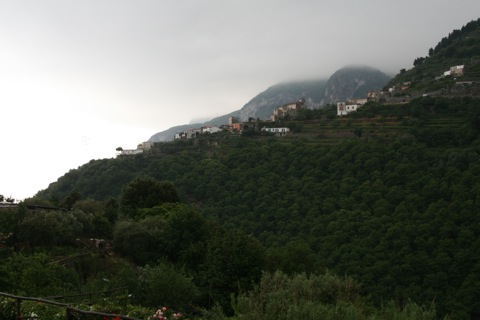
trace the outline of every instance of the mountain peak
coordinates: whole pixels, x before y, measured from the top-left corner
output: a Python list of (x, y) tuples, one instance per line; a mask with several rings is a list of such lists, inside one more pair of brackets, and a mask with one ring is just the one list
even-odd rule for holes
[(213, 119), (208, 122), (176, 126), (164, 131), (155, 134), (148, 140), (154, 142), (160, 142), (173, 140), (174, 135), (179, 132), (192, 128), (198, 128), (205, 125), (216, 125), (227, 124), (229, 116), (237, 117), (242, 121), (246, 121), (250, 118), (265, 120), (270, 119), (274, 109), (284, 104), (304, 99), (308, 108), (320, 108), (326, 105), (350, 98), (359, 98), (367, 96), (368, 91), (377, 90), (385, 86), (390, 78), (378, 69), (369, 66), (359, 65), (348, 65), (338, 70), (328, 79), (321, 79), (300, 81), (284, 82), (273, 85), (253, 98), (240, 109), (223, 116)]
[(338, 70), (331, 76), (326, 85), (323, 98), (321, 102), (322, 105), (330, 104), (350, 98), (363, 98), (367, 96), (368, 91), (381, 89), (389, 81), (390, 77), (378, 69), (369, 66), (359, 65), (348, 65)]

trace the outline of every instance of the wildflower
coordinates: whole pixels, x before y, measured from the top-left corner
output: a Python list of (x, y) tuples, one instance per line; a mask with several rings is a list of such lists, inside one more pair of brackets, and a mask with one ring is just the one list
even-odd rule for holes
[(167, 310), (166, 307), (161, 308), (163, 309), (158, 309), (153, 316), (153, 319), (162, 320), (167, 320), (167, 317), (165, 317), (162, 312)]

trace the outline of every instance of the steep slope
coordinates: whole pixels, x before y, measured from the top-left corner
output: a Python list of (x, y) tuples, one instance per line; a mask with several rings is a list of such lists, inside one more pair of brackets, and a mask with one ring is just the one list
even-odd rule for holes
[[(365, 293), (380, 298), (379, 304), (391, 298), (399, 302), (410, 300), (427, 305), (433, 302), (440, 315), (451, 313), (454, 319), (475, 318), (480, 312), (478, 294), (480, 286), (480, 266), (475, 257), (480, 248), (478, 211), (480, 188), (480, 115), (478, 99), (426, 97), (398, 105), (368, 106), (343, 119), (322, 118), (317, 122), (305, 121), (302, 132), (312, 129), (317, 140), (301, 140), (297, 135), (284, 139), (222, 139), (222, 147), (211, 145), (207, 148), (178, 144), (177, 152), (154, 157), (140, 157), (94, 160), (78, 169), (71, 171), (38, 195), (51, 199), (65, 197), (70, 190), (77, 189), (85, 196), (103, 199), (118, 194), (122, 185), (138, 174), (146, 174), (160, 180), (172, 181), (184, 199), (200, 206), (205, 214), (225, 226), (240, 228), (274, 250), (271, 257), (284, 256), (288, 262), (311, 261), (312, 269), (327, 269), (339, 274), (348, 274), (362, 283)], [(470, 65), (466, 64), (466, 79), (476, 77), (468, 70), (476, 70), (476, 46), (478, 42), (475, 29), (459, 37), (453, 37), (434, 49), (429, 61), (416, 62), (417, 66), (396, 76), (389, 85), (413, 80), (410, 90), (455, 84), (453, 79), (434, 80), (431, 76), (451, 65), (462, 63), (462, 57), (448, 57), (442, 51), (457, 43), (453, 52), (469, 50)], [(325, 127), (349, 130), (352, 138), (335, 144), (323, 144)], [(349, 90), (354, 98), (364, 84), (354, 77)], [(340, 97), (332, 79), (328, 98)], [(288, 247), (297, 248), (298, 255), (286, 255), (282, 249)]]
[[(441, 315), (450, 312), (467, 312), (478, 305), (479, 266), (474, 257), (480, 249), (480, 220), (477, 216), (480, 187), (480, 148), (478, 117), (478, 100), (463, 99), (424, 98), (400, 105), (362, 108), (348, 119), (320, 119), (315, 123), (311, 120), (305, 122), (304, 130), (316, 128), (315, 139), (303, 140), (296, 134), (290, 137), (260, 139), (253, 137), (219, 138), (216, 144), (173, 143), (159, 147), (160, 155), (148, 157), (143, 156), (96, 160), (68, 173), (39, 195), (47, 199), (60, 199), (77, 189), (85, 198), (106, 199), (119, 195), (122, 187), (138, 174), (172, 182), (184, 200), (201, 208), (205, 216), (225, 226), (238, 228), (258, 239), (266, 246), (275, 250), (292, 245), (299, 254), (284, 256), (293, 267), (307, 265), (311, 270), (328, 269), (338, 274), (348, 274), (361, 282), (367, 294), (385, 299), (409, 298), (421, 304), (430, 304), (433, 300)], [(326, 127), (334, 127), (336, 131), (349, 130), (351, 138), (332, 144), (324, 144), (325, 137), (322, 133)], [(273, 251), (273, 258), (284, 255), (283, 251)], [(300, 256), (306, 264), (294, 263)], [(274, 258), (272, 264), (278, 267)], [(468, 319), (458, 316), (454, 319)]]
[(313, 80), (309, 81), (302, 81), (281, 83), (270, 87), (263, 92), (257, 95), (239, 110), (230, 113), (213, 119), (207, 122), (176, 126), (155, 134), (148, 141), (157, 142), (171, 141), (176, 133), (192, 128), (198, 128), (207, 125), (218, 125), (227, 124), (230, 116), (238, 117), (242, 121), (246, 121), (250, 117), (264, 120), (269, 118), (275, 108), (289, 102), (296, 101), (302, 98), (306, 99), (307, 105), (311, 108), (315, 108), (320, 106), (320, 101), (323, 93), (326, 80)]
[(368, 91), (381, 89), (389, 80), (391, 78), (379, 70), (368, 66), (347, 66), (337, 71), (331, 76), (326, 85), (324, 95), (321, 101), (322, 105), (330, 104), (350, 98), (366, 98)]
[(228, 123), (229, 116), (239, 117), (241, 121), (246, 121), (250, 118), (265, 120), (269, 119), (274, 109), (278, 106), (304, 98), (306, 102), (307, 107), (311, 109), (320, 108), (326, 105), (350, 98), (355, 98), (366, 97), (368, 91), (373, 90), (377, 90), (384, 86), (388, 81), (389, 77), (377, 69), (365, 66), (350, 66), (341, 69), (334, 73), (328, 80), (322, 79), (303, 81), (287, 82), (274, 85), (270, 87), (253, 98), (239, 110), (230, 113), (207, 122), (176, 126), (164, 131), (154, 134), (148, 141), (157, 142), (171, 141), (176, 133), (192, 128), (196, 128), (207, 125), (219, 125)]
[[(414, 67), (408, 70), (404, 69), (391, 80), (388, 84), (388, 88), (396, 86), (399, 87), (408, 82), (410, 87), (402, 93), (414, 96), (426, 93), (431, 94), (440, 90), (444, 91), (440, 95), (448, 96), (449, 90), (444, 90), (455, 86), (457, 81), (466, 82), (472, 81), (476, 82), (480, 81), (480, 19), (476, 19), (468, 23), (460, 29), (455, 30), (445, 37), (434, 47), (428, 50), (428, 56), (416, 58), (413, 62)], [(462, 76), (444, 76), (445, 72), (450, 70), (452, 66), (464, 65)], [(468, 93), (469, 96), (480, 96), (478, 90)]]
[(148, 141), (157, 142), (165, 142), (172, 141), (176, 133), (185, 131), (192, 128), (199, 128), (203, 126), (210, 125), (222, 125), (228, 123), (228, 117), (240, 117), (240, 111), (234, 111), (234, 112), (215, 118), (203, 123), (194, 123), (182, 125), (175, 126), (163, 131), (156, 133), (150, 137)]
[(291, 82), (278, 84), (271, 87), (256, 96), (247, 103), (240, 111), (240, 120), (245, 122), (249, 118), (259, 118), (263, 120), (269, 119), (275, 108), (282, 105), (290, 102), (297, 101), (302, 98), (306, 99), (306, 103), (309, 108), (316, 108), (321, 105), (320, 101), (325, 87), (326, 80), (315, 80), (311, 81)]

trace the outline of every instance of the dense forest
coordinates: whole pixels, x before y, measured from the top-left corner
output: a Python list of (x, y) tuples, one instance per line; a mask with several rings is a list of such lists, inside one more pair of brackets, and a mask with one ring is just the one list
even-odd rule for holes
[[(464, 319), (480, 314), (480, 264), (478, 258), (480, 221), (477, 216), (480, 198), (480, 101), (469, 98), (450, 99), (424, 97), (407, 104), (385, 106), (370, 104), (339, 122), (330, 116), (333, 110), (307, 111), (299, 116), (302, 120), (283, 123), (297, 129), (297, 133), (283, 138), (253, 135), (237, 136), (212, 136), (199, 141), (163, 143), (149, 154), (92, 161), (66, 174), (35, 197), (0, 215), (3, 241), (0, 280), (2, 291), (25, 295), (48, 296), (128, 287), (131, 304), (151, 308), (167, 305), (191, 317), (217, 318), (280, 319), (308, 318), (321, 319), (427, 319), (443, 318)], [(320, 132), (329, 128), (338, 133), (338, 140), (327, 139), (321, 134), (312, 134), (312, 126)], [(106, 241), (100, 248), (87, 243), (92, 238)]]
[[(379, 104), (372, 101), (346, 116), (337, 117), (335, 106), (301, 111), (294, 117), (287, 117), (272, 125), (290, 128), (291, 135), (278, 137), (254, 130), (233, 134), (221, 132), (189, 140), (155, 144), (151, 150), (137, 155), (91, 161), (70, 171), (33, 197), (18, 204), (0, 194), (0, 319), (17, 319), (19, 310), (26, 319), (65, 319), (65, 311), (59, 307), (26, 299), (20, 306), (12, 295), (62, 301), (83, 310), (128, 316), (132, 319), (446, 319), (480, 319), (480, 218), (480, 97), (479, 19), (453, 32), (428, 52), (430, 56), (415, 59), (413, 69), (401, 71), (388, 85), (396, 87), (409, 83), (405, 90), (395, 93), (402, 97), (400, 104)], [(454, 77), (437, 77), (456, 64), (466, 64), (460, 83)], [(122, 319), (118, 316), (77, 313), (68, 319)], [(253, 127), (268, 125), (257, 120)]]

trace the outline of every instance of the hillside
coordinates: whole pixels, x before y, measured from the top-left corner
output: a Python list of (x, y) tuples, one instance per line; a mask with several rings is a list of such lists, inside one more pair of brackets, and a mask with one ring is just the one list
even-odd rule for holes
[(316, 80), (312, 81), (304, 81), (283, 83), (272, 86), (263, 92), (257, 95), (241, 108), (240, 113), (240, 121), (246, 121), (250, 118), (266, 120), (264, 119), (269, 119), (275, 108), (284, 104), (304, 98), (308, 107), (311, 108), (315, 108), (320, 106), (321, 93), (323, 92), (326, 80)]
[(247, 121), (249, 117), (255, 118), (265, 119), (269, 118), (274, 108), (289, 102), (296, 101), (303, 97), (306, 99), (310, 107), (318, 106), (320, 100), (320, 96), (323, 91), (325, 80), (315, 80), (311, 81), (307, 81), (289, 82), (273, 85), (253, 98), (239, 110), (230, 113), (213, 119), (207, 122), (203, 123), (176, 126), (155, 134), (148, 141), (156, 142), (171, 141), (176, 133), (192, 128), (197, 128), (208, 125), (220, 125), (227, 124), (230, 116), (237, 117), (243, 121)]
[[(293, 129), (292, 135), (280, 139), (274, 137), (257, 135), (241, 137), (235, 134), (217, 134), (200, 137), (194, 140), (159, 143), (148, 153), (135, 156), (135, 161), (131, 158), (124, 158), (93, 160), (79, 168), (69, 172), (45, 189), (37, 194), (45, 199), (54, 196), (61, 198), (67, 195), (70, 190), (76, 188), (85, 196), (101, 200), (118, 195), (122, 185), (138, 174), (152, 175), (156, 168), (151, 168), (150, 163), (166, 161), (183, 153), (206, 156), (224, 149), (240, 147), (251, 142), (284, 144), (307, 143), (312, 146), (333, 146), (345, 143), (361, 143), (365, 140), (374, 139), (394, 140), (399, 136), (412, 135), (421, 143), (434, 147), (460, 147), (471, 142), (474, 137), (472, 130), (478, 130), (478, 116), (475, 107), (476, 100), (429, 98), (421, 98), (404, 105), (386, 106), (371, 104), (364, 107), (346, 117), (336, 117), (336, 107), (314, 110), (307, 110), (295, 120), (279, 122), (278, 126), (287, 126)], [(143, 167), (121, 168), (125, 164), (131, 165), (138, 162)], [(469, 108), (462, 110), (463, 104)], [(168, 178), (167, 180), (178, 182), (174, 179)], [(109, 169), (102, 168), (105, 164)]]
[(239, 111), (234, 111), (234, 112), (218, 117), (214, 118), (209, 121), (202, 123), (194, 123), (182, 125), (175, 126), (163, 131), (156, 133), (149, 138), (148, 141), (157, 142), (163, 142), (172, 141), (175, 134), (181, 132), (194, 128), (199, 128), (203, 126), (212, 125), (218, 125), (216, 126), (222, 125), (228, 123), (229, 117), (240, 117)]
[[(401, 93), (405, 95), (418, 96), (424, 94), (431, 94), (443, 90), (439, 95), (448, 95), (449, 89), (454, 88), (457, 82), (480, 81), (480, 18), (468, 23), (460, 29), (455, 30), (445, 37), (434, 47), (428, 50), (428, 56), (416, 58), (413, 62), (414, 67), (407, 70), (403, 70), (390, 81), (386, 88), (390, 88), (395, 86), (399, 88), (405, 83), (409, 83), (409, 88)], [(452, 76), (442, 77), (452, 66), (464, 65), (464, 74), (456, 77)], [(480, 92), (477, 88), (467, 94), (471, 96), (480, 96)]]
[(284, 104), (304, 98), (308, 108), (312, 109), (321, 108), (328, 104), (349, 98), (355, 98), (366, 97), (368, 91), (373, 90), (377, 90), (384, 86), (390, 78), (379, 70), (368, 66), (348, 66), (337, 70), (328, 80), (324, 79), (317, 80), (289, 82), (277, 84), (270, 87), (253, 98), (239, 110), (201, 124), (195, 124), (176, 126), (167, 130), (157, 133), (150, 137), (149, 141), (158, 142), (169, 141), (173, 140), (174, 134), (190, 128), (197, 128), (207, 125), (220, 125), (228, 123), (228, 117), (233, 116), (237, 117), (242, 121), (246, 121), (250, 118), (263, 120), (269, 119), (274, 109)]
[[(300, 110), (295, 117), (278, 121), (273, 125), (290, 128), (291, 134), (279, 137), (259, 131), (214, 133), (187, 140), (155, 143), (153, 148), (143, 154), (91, 161), (67, 173), (26, 203), (51, 210), (29, 211), (21, 205), (15, 216), (0, 215), (0, 231), (5, 243), (18, 240), (23, 246), (46, 246), (53, 256), (61, 245), (79, 246), (77, 239), (103, 237), (112, 240), (114, 252), (125, 260), (114, 263), (109, 259), (88, 268), (90, 260), (71, 265), (84, 274), (74, 276), (49, 261), (43, 265), (51, 280), (58, 273), (64, 278), (60, 281), (41, 282), (32, 270), (19, 280), (16, 269), (35, 265), (38, 270), (47, 257), (37, 253), (31, 261), (7, 248), (0, 251), (7, 258), (0, 266), (0, 284), (26, 293), (35, 290), (44, 295), (46, 286), (57, 290), (67, 282), (71, 291), (106, 285), (105, 273), (119, 286), (127, 285), (138, 302), (158, 306), (166, 301), (191, 311), (192, 306), (201, 306), (213, 311), (204, 317), (224, 319), (223, 310), (235, 318), (276, 319), (289, 312), (315, 320), (328, 313), (334, 319), (477, 319), (480, 314), (480, 263), (477, 256), (480, 251), (480, 99), (476, 94), (476, 61), (479, 25), (476, 21), (453, 33), (440, 42), (426, 59), (416, 60), (414, 68), (401, 72), (385, 86), (406, 86), (404, 91), (393, 93), (412, 97), (401, 103), (383, 104), (371, 101), (354, 112), (338, 118), (335, 105)], [(337, 81), (344, 81), (344, 94), (354, 97), (368, 88), (352, 68), (338, 72), (322, 85), (326, 91), (311, 97), (312, 101), (334, 101), (340, 97)], [(313, 83), (293, 86), (273, 86), (252, 100), (259, 104), (282, 97), (290, 99), (284, 92), (301, 93), (319, 86)], [(451, 64), (465, 63), (464, 78), (474, 82), (458, 85), (455, 77), (431, 78)], [(386, 306), (400, 307), (402, 317), (385, 312)], [(93, 269), (100, 270), (100, 278), (88, 279)], [(37, 287), (27, 285), (28, 281), (36, 283)], [(101, 266), (109, 261), (109, 269)], [(265, 312), (276, 316), (264, 317)]]
[[(311, 110), (304, 116), (310, 119), (289, 122), (298, 128), (292, 136), (281, 139), (261, 136), (241, 137), (212, 136), (198, 141), (159, 144), (150, 156), (97, 160), (71, 171), (37, 196), (49, 199), (60, 199), (76, 188), (85, 198), (106, 199), (119, 194), (122, 186), (139, 174), (173, 182), (183, 200), (201, 209), (204, 214), (228, 229), (240, 229), (256, 238), (273, 253), (270, 263), (288, 272), (328, 269), (340, 274), (348, 274), (361, 283), (364, 291), (373, 297), (405, 301), (409, 298), (426, 305), (435, 300), (439, 313), (466, 312), (478, 309), (476, 291), (469, 290), (480, 282), (478, 267), (469, 257), (479, 250), (480, 222), (475, 215), (480, 191), (480, 120), (479, 101), (470, 99), (421, 98), (410, 103), (394, 106), (368, 105), (356, 113), (341, 119), (334, 116), (334, 109)], [(305, 262), (292, 265), (284, 255), (287, 247), (291, 255), (300, 254)]]

